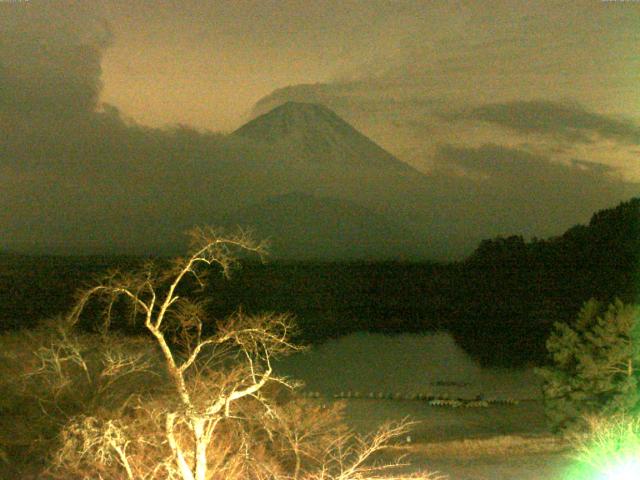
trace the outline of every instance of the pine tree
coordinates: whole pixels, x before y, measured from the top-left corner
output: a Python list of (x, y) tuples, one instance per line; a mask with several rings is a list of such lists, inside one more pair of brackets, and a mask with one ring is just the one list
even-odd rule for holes
[(555, 330), (546, 342), (551, 364), (537, 370), (544, 380), (543, 389), (546, 411), (555, 431), (579, 430), (585, 427), (586, 418), (590, 416), (605, 417), (616, 414), (628, 414), (636, 412), (640, 406), (640, 393), (638, 389), (640, 381), (640, 308), (616, 300), (608, 306), (593, 299), (585, 303), (574, 324), (556, 323)]

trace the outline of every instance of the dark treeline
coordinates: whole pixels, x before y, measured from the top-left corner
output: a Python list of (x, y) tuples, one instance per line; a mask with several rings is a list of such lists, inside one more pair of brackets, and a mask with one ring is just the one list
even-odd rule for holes
[[(640, 283), (640, 197), (610, 209), (595, 213), (588, 225), (573, 227), (561, 236), (551, 239), (526, 241), (520, 236), (484, 240), (464, 262), (441, 264), (392, 262), (315, 263), (301, 262), (245, 263), (227, 280), (212, 274), (209, 289), (197, 294), (208, 300), (212, 316), (221, 317), (240, 308), (249, 313), (265, 311), (290, 312), (297, 317), (300, 328), (298, 339), (307, 343), (319, 342), (351, 332), (364, 330), (389, 333), (449, 330), (463, 348), (484, 364), (509, 365), (539, 364), (545, 360), (545, 341), (555, 321), (571, 321), (585, 301), (593, 297), (607, 302), (617, 296), (626, 302), (637, 302)], [(63, 312), (72, 304), (74, 290), (108, 268), (131, 268), (137, 259), (128, 257), (110, 258), (20, 257), (4, 255), (0, 272), (0, 319), (3, 328), (31, 327), (39, 319)]]
[(573, 319), (584, 302), (592, 297), (608, 303), (616, 297), (626, 302), (637, 302), (640, 284), (640, 197), (613, 208), (600, 211), (593, 215), (588, 225), (577, 225), (555, 239), (526, 241), (518, 236), (483, 241), (476, 250), (463, 264), (454, 304), (463, 309), (455, 313), (456, 321), (451, 325), (457, 341), (466, 349), (473, 352), (486, 362), (495, 363), (525, 362), (529, 359), (537, 363), (545, 358), (545, 341), (555, 320), (563, 322)]

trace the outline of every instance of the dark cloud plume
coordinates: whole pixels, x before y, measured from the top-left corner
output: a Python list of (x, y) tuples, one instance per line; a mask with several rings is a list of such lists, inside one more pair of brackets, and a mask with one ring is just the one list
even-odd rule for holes
[(103, 22), (84, 20), (81, 24), (64, 15), (65, 3), (59, 2), (29, 4), (7, 3), (0, 6), (0, 111), (6, 114), (35, 118), (45, 116), (67, 117), (91, 112), (96, 109), (101, 86), (101, 62), (103, 49), (110, 43), (110, 31)]
[(63, 47), (42, 42), (35, 38), (10, 38), (4, 37), (0, 46), (0, 108), (7, 113), (22, 115), (35, 115), (46, 113), (65, 115), (91, 111), (95, 109), (99, 92), (100, 64), (100, 54), (94, 46), (84, 45), (75, 45), (71, 47)]
[[(35, 2), (0, 4), (0, 181), (0, 226), (2, 247), (24, 251), (49, 252), (139, 252), (160, 251), (181, 241), (185, 230), (195, 223), (207, 223), (222, 205), (230, 205), (232, 191), (218, 180), (226, 175), (225, 164), (241, 164), (235, 150), (221, 146), (221, 135), (196, 131), (185, 127), (154, 129), (138, 125), (124, 118), (116, 107), (100, 104), (102, 56), (110, 41), (109, 29), (99, 21), (88, 21), (89, 14), (65, 9), (66, 2)], [(241, 165), (235, 173), (242, 176)]]
[(476, 120), (496, 124), (523, 133), (539, 133), (553, 136), (573, 142), (591, 142), (596, 135), (600, 137), (631, 144), (640, 144), (640, 126), (630, 120), (617, 118), (592, 112), (575, 103), (563, 103), (550, 101), (535, 100), (531, 101), (517, 101), (488, 104), (460, 113), (449, 116), (448, 118)]
[[(117, 108), (100, 102), (102, 57), (109, 40), (108, 30), (99, 23), (76, 23), (45, 10), (30, 10), (30, 3), (6, 9), (0, 2), (0, 27), (8, 34), (0, 37), (0, 188), (3, 197), (0, 203), (0, 248), (41, 253), (175, 253), (185, 241), (184, 232), (196, 224), (216, 224), (223, 215), (247, 203), (255, 203), (270, 195), (282, 193), (292, 182), (286, 169), (265, 170), (265, 158), (239, 140), (228, 139), (223, 135), (180, 126), (149, 128), (127, 119)], [(38, 2), (36, 6), (44, 8), (49, 4)], [(3, 10), (11, 15), (1, 16)]]

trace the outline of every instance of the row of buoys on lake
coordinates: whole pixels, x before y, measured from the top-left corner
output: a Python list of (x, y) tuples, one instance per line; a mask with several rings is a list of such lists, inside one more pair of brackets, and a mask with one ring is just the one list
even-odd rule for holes
[[(370, 392), (366, 394), (356, 391), (342, 391), (331, 395), (335, 399), (361, 399), (384, 400), (409, 401), (421, 401), (426, 402), (432, 406), (467, 407), (487, 407), (491, 404), (516, 405), (520, 401), (512, 398), (499, 398), (485, 399), (483, 395), (478, 395), (472, 398), (450, 397), (446, 395), (418, 394), (407, 394), (398, 392), (394, 393), (374, 392)], [(301, 396), (307, 398), (319, 398), (332, 397), (329, 395), (324, 395), (316, 391), (302, 391)]]

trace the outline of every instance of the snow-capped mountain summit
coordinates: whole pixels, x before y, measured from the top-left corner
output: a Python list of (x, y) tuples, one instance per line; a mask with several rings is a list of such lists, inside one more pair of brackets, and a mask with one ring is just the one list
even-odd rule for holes
[(252, 120), (231, 134), (231, 138), (241, 138), (276, 150), (285, 154), (288, 160), (295, 163), (306, 162), (320, 166), (332, 167), (336, 165), (349, 168), (392, 168), (397, 171), (411, 172), (415, 170), (407, 164), (402, 162), (347, 123), (331, 110), (320, 104), (293, 102), (287, 102)]
[[(350, 125), (327, 107), (315, 103), (287, 102), (245, 124), (227, 137), (231, 144), (241, 146), (247, 154), (235, 164), (235, 177), (246, 184), (241, 187), (232, 186), (227, 178), (222, 190), (235, 194), (231, 202), (238, 208), (226, 212), (231, 223), (244, 224), (255, 215), (241, 215), (241, 208), (254, 204), (271, 211), (273, 198), (293, 192), (304, 192), (314, 199), (305, 211), (310, 221), (329, 216), (321, 213), (326, 211), (317, 203), (317, 199), (333, 199), (343, 204), (331, 213), (337, 217), (342, 216), (342, 208), (346, 208), (353, 214), (357, 210), (359, 215), (350, 215), (350, 221), (355, 225), (376, 224), (381, 217), (392, 223), (405, 239), (401, 242), (393, 242), (394, 248), (385, 247), (384, 235), (373, 235), (378, 241), (365, 248), (358, 242), (353, 243), (365, 256), (372, 257), (372, 251), (384, 252), (386, 258), (400, 251), (411, 257), (418, 251), (433, 252), (436, 257), (461, 235), (467, 234), (458, 230), (460, 225), (464, 228), (465, 221), (450, 214), (454, 201), (442, 201), (442, 185), (397, 158)], [(318, 234), (318, 238), (337, 238), (344, 234), (348, 238), (347, 230), (327, 230), (307, 229)], [(431, 232), (441, 231), (444, 223), (454, 225), (445, 240), (437, 243)], [(281, 220), (293, 231), (292, 224), (301, 220), (283, 215)], [(242, 173), (237, 169), (243, 164), (247, 164)], [(356, 209), (354, 205), (364, 208), (367, 212)], [(343, 249), (333, 242), (336, 251)], [(276, 208), (279, 213), (288, 209)], [(268, 233), (279, 237), (278, 232)]]

